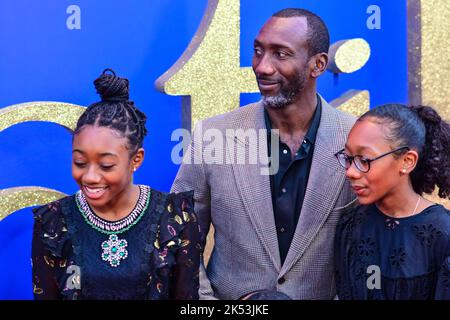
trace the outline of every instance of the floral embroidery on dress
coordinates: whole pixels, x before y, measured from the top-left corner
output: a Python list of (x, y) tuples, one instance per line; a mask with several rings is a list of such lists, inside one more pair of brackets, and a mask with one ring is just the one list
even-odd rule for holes
[(423, 225), (419, 226), (414, 224), (413, 228), (416, 233), (417, 236), (420, 240), (423, 245), (431, 246), (435, 241), (436, 239), (442, 235), (442, 232), (435, 227), (431, 224), (427, 224), (429, 225)]
[(405, 261), (406, 254), (403, 248), (398, 248), (400, 249), (393, 249), (391, 254), (389, 258), (391, 265), (397, 267), (397, 268), (401, 266)]
[(375, 242), (369, 237), (365, 239), (363, 239), (361, 240), (358, 246), (358, 252), (360, 256), (364, 257), (368, 257), (374, 254), (375, 246)]
[(447, 289), (450, 289), (450, 257), (447, 257), (444, 262), (442, 267), (441, 274), (441, 278), (442, 286)]
[[(427, 208), (415, 216), (404, 219), (396, 219), (387, 216), (373, 204), (368, 206), (360, 206), (341, 218), (336, 228), (335, 255), (336, 283), (337, 295), (340, 300), (361, 300), (372, 299), (405, 300), (427, 299), (450, 300), (450, 261), (449, 252), (450, 220), (448, 215), (450, 211), (440, 205), (434, 205)], [(375, 290), (368, 288), (367, 281), (371, 274), (366, 267), (373, 265), (380, 267), (381, 287)], [(365, 217), (363, 222), (357, 225), (356, 220), (360, 217)]]

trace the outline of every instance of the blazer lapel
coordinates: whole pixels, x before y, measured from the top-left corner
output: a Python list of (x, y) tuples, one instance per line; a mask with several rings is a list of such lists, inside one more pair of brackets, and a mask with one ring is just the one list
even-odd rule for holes
[(322, 98), (322, 113), (321, 120), (317, 135), (310, 172), (303, 204), (300, 214), (298, 223), (285, 262), (282, 267), (280, 274), (286, 273), (303, 254), (312, 241), (334, 207), (345, 180), (345, 176), (342, 169), (333, 155), (344, 146), (346, 137), (341, 127), (338, 119), (330, 106)]
[[(263, 107), (259, 104), (247, 107), (254, 108), (254, 118), (248, 117), (241, 122), (237, 127), (246, 130), (257, 130), (258, 136), (258, 141), (257, 154), (252, 156), (257, 156), (257, 164), (237, 164), (233, 162), (232, 166), (237, 183), (239, 192), (242, 198), (245, 208), (253, 226), (262, 244), (268, 253), (278, 273), (281, 266), (273, 209), (269, 176), (261, 174), (264, 167), (260, 161), (260, 154), (267, 155), (267, 136), (264, 134), (259, 134), (259, 129), (265, 129), (264, 112)], [(233, 140), (245, 148), (247, 154), (251, 151), (252, 147), (245, 141), (241, 141), (232, 137), (226, 137)]]

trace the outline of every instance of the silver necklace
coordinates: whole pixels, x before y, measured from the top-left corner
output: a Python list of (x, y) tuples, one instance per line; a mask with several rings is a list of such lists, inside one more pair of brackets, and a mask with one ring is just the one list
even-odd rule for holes
[(420, 195), (419, 195), (415, 208), (413, 212), (412, 216), (416, 214), (416, 211), (418, 207), (421, 197)]

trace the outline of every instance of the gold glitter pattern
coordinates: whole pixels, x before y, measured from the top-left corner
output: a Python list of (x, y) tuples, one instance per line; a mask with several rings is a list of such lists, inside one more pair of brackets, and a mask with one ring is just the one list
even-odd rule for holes
[(414, 104), (421, 104), (421, 64), (420, 66), (421, 57), (420, 13), (420, 0), (407, 0), (407, 17), (408, 24), (407, 28), (408, 46), (408, 87), (409, 103)]
[(342, 40), (337, 42), (333, 44), (330, 48), (329, 53), (330, 61), (327, 69), (334, 73), (351, 73), (356, 71), (362, 68), (366, 64), (370, 57), (371, 53), (370, 45), (364, 39), (360, 38), (354, 38), (356, 39)]
[(432, 195), (428, 195), (424, 194), (424, 198), (425, 198), (431, 201), (442, 205), (448, 209), (450, 210), (450, 200), (446, 199), (443, 199), (438, 196), (438, 188), (436, 188), (435, 193), (434, 191)]
[[(408, 64), (409, 102), (412, 104), (420, 104), (429, 105), (436, 108), (442, 117), (450, 122), (450, 86), (448, 83), (448, 74), (450, 74), (450, 60), (447, 53), (450, 49), (450, 39), (449, 35), (450, 27), (450, 2), (447, 0), (407, 0), (408, 18)], [(450, 200), (438, 198), (437, 191), (430, 196), (425, 196), (430, 200), (443, 205), (450, 209)]]
[(0, 221), (5, 218), (9, 215), (21, 209), (32, 206), (41, 205), (57, 200), (65, 196), (65, 194), (52, 189), (45, 188), (41, 187), (14, 187), (16, 188), (11, 188), (0, 190)]
[(443, 199), (438, 196), (438, 191), (436, 190), (430, 195), (428, 195), (424, 194), (424, 198), (425, 198), (433, 202), (440, 204), (444, 206), (448, 209), (450, 210), (450, 201), (447, 199)]
[(16, 124), (31, 121), (44, 121), (58, 124), (70, 130), (74, 130), (78, 119), (85, 109), (84, 107), (72, 104), (59, 102), (31, 102), (27, 103), (18, 104), (3, 108), (0, 109), (0, 132)]
[(370, 96), (368, 91), (364, 90), (363, 91), (357, 90), (348, 91), (340, 97), (330, 102), (330, 104), (334, 107), (351, 114), (355, 116), (359, 116), (369, 110), (370, 106)]
[(447, 0), (429, 0), (425, 1), (421, 1), (421, 49), (422, 53), (421, 57), (422, 95), (422, 103), (436, 107), (442, 116), (450, 121), (450, 88), (448, 75), (450, 74), (450, 59), (448, 55), (450, 48), (450, 2)]
[[(38, 101), (13, 105), (0, 109), (0, 132), (14, 125), (30, 121), (42, 121), (55, 123), (60, 125), (69, 130), (73, 130), (78, 119), (85, 109), (84, 107), (72, 104), (59, 102), (40, 102)], [(60, 198), (66, 195), (55, 190), (39, 187), (17, 187), (0, 190), (0, 221), (14, 212), (27, 207), (38, 205), (42, 205)]]
[(240, 0), (209, 0), (200, 26), (185, 52), (173, 66), (156, 81), (156, 88), (170, 95), (177, 95), (190, 96), (190, 112), (184, 112), (184, 126), (191, 130), (197, 121), (235, 109), (240, 106), (240, 93), (259, 92), (254, 74), (250, 67), (240, 68)]
[[(157, 87), (166, 94), (189, 96), (189, 111), (184, 113), (184, 122), (189, 126), (199, 120), (232, 110), (239, 106), (239, 94), (247, 92), (259, 92), (253, 72), (250, 67), (240, 68), (240, 0), (209, 0), (200, 26), (187, 49), (176, 63), (156, 81)], [(436, 107), (443, 117), (450, 121), (450, 86), (445, 76), (450, 73), (450, 59), (445, 58), (450, 46), (450, 38), (447, 33), (450, 28), (450, 2), (446, 0), (408, 0), (408, 70), (410, 102), (428, 104)], [(31, 102), (14, 105), (0, 109), (0, 132), (16, 124), (31, 121), (46, 121), (59, 124), (70, 130), (74, 128), (79, 117), (85, 108), (77, 105), (59, 102)], [(20, 187), (0, 190), (0, 221), (13, 212), (29, 206), (47, 203), (63, 196), (58, 191), (37, 187)], [(329, 70), (333, 72), (353, 72), (363, 67), (370, 57), (370, 47), (364, 39), (350, 39), (336, 42), (330, 49), (330, 61)], [(369, 92), (352, 90), (332, 102), (333, 106), (357, 116), (369, 110)], [(450, 206), (450, 201), (441, 200), (435, 195), (432, 200)]]
[(409, 67), (408, 71), (410, 103), (417, 104), (423, 104), (435, 107), (438, 111), (446, 120), (450, 121), (450, 85), (448, 85), (448, 75), (450, 72), (450, 60), (447, 53), (450, 49), (450, 39), (449, 35), (450, 25), (450, 2), (447, 0), (408, 0), (408, 49)]

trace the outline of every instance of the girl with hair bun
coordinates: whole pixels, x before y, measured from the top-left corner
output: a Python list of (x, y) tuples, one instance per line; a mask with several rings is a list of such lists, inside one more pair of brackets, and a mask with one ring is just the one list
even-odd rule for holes
[(146, 134), (146, 117), (129, 98), (129, 83), (127, 79), (119, 77), (110, 69), (106, 69), (94, 83), (102, 101), (91, 104), (79, 118), (72, 140), (72, 174), (80, 189), (75, 194), (33, 210), (35, 219), (32, 248), (34, 299), (198, 299), (198, 274), (201, 250), (199, 227), (193, 208), (193, 192), (164, 194), (145, 185), (133, 185), (133, 174), (141, 166), (144, 159), (143, 141)]
[(342, 216), (336, 231), (335, 254), (338, 299), (450, 299), (450, 211), (442, 206), (431, 202), (423, 197), (423, 193), (432, 193), (437, 186), (441, 198), (450, 199), (450, 125), (440, 117), (433, 108), (425, 106), (408, 106), (397, 104), (388, 104), (372, 109), (359, 118), (350, 132), (344, 149), (336, 154), (337, 159), (346, 170), (346, 174), (358, 199), (359, 205)]

